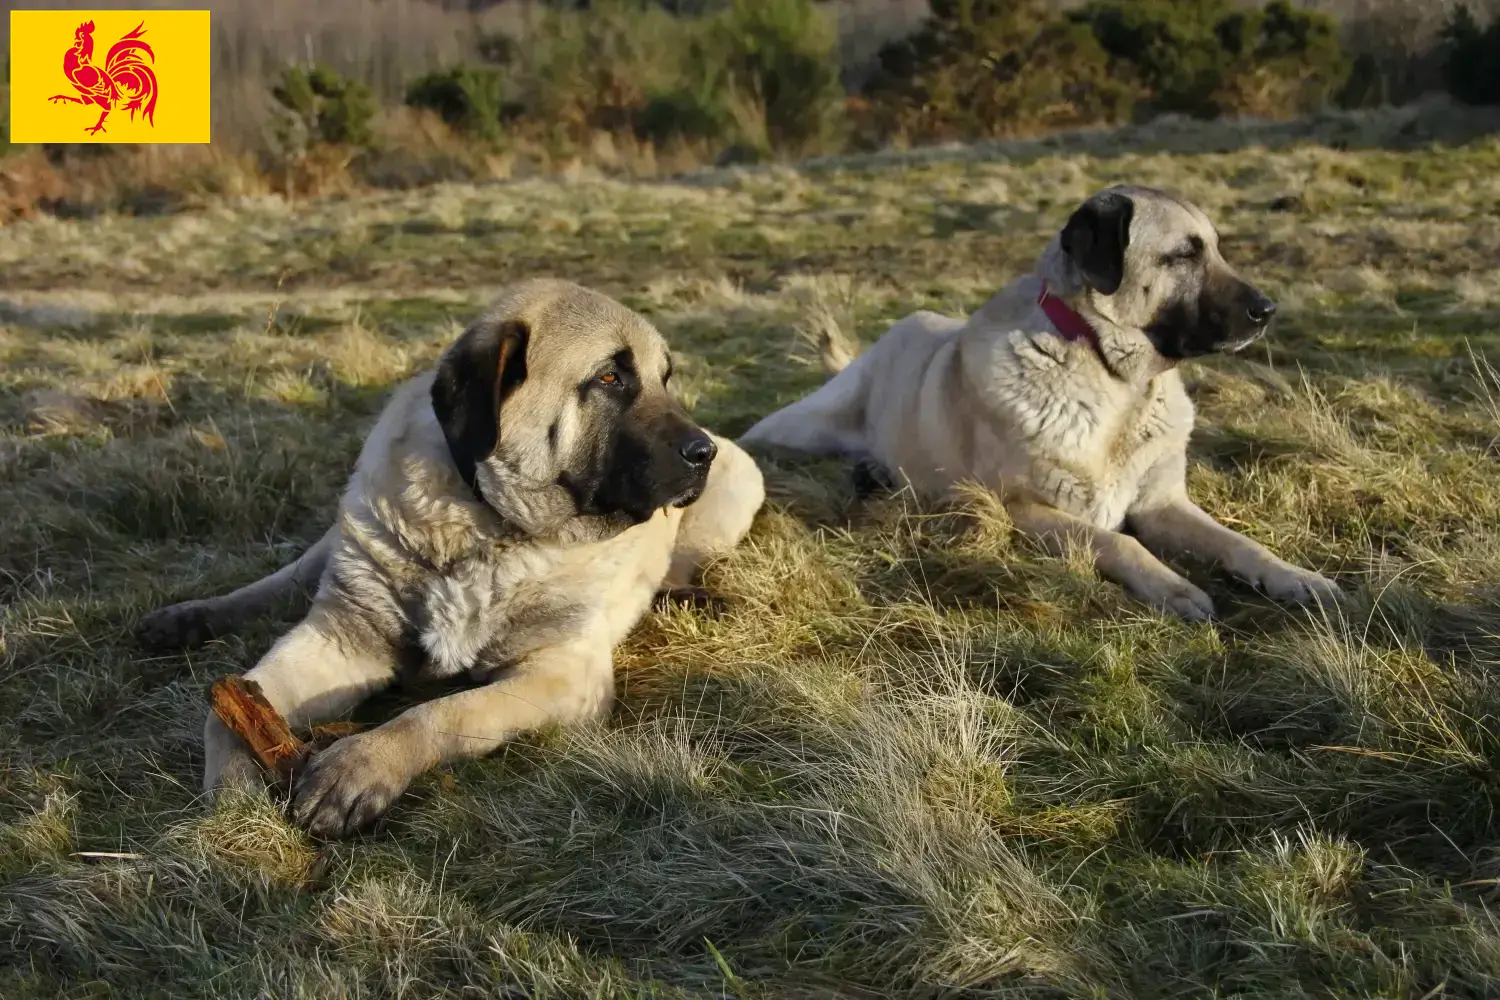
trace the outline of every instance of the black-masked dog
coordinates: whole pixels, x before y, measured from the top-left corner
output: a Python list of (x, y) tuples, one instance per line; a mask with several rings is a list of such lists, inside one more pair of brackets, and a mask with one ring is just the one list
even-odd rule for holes
[(1190, 500), (1185, 486), (1186, 449), (1195, 414), (1176, 368), (1186, 358), (1242, 349), (1266, 333), (1275, 303), (1238, 275), (1221, 256), (1216, 230), (1201, 210), (1161, 190), (1122, 185), (1099, 192), (1078, 208), (1042, 254), (1034, 273), (1015, 280), (965, 321), (923, 311), (901, 320), (853, 362), (848, 346), (824, 340), (824, 364), (834, 376), (816, 392), (766, 417), (740, 438), (740, 443), (848, 456), (887, 480), (899, 475), (922, 493), (941, 496), (962, 481), (977, 482), (999, 493), (1017, 529), (1060, 551), (1071, 540), (1089, 547), (1101, 572), (1150, 604), (1193, 620), (1213, 615), (1210, 597), (1152, 555), (1194, 554), (1211, 559), (1276, 599), (1298, 602), (1337, 597), (1333, 582), (1284, 561), (1259, 544), (1217, 523)]
[[(663, 338), (644, 318), (604, 296), (564, 282), (536, 280), (514, 286), (449, 348), (436, 368), (399, 387), (364, 445), (333, 526), (315, 547), (279, 572), (228, 595), (162, 608), (142, 622), (142, 636), (154, 646), (182, 645), (227, 632), (304, 584), (319, 585), (310, 612), (247, 673), (295, 729), (332, 719), (406, 675), (435, 679), (465, 675), (478, 685), (416, 706), (377, 728), (339, 740), (312, 760), (294, 785), (294, 816), (316, 835), (342, 836), (380, 817), (417, 774), (450, 759), (485, 754), (524, 730), (600, 716), (613, 701), (612, 650), (639, 621), (661, 588), (688, 587), (703, 561), (729, 551), (747, 531), (765, 496), (760, 472), (743, 450), (696, 427), (671, 394), (672, 361)], [(205, 729), (205, 790), (256, 779), (256, 767), (242, 743), (211, 715)]]

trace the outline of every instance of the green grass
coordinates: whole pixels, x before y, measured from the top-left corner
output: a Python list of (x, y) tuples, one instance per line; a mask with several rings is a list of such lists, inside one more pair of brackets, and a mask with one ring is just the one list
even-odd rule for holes
[[(27, 222), (0, 231), (0, 833), (0, 996), (1485, 997), (1500, 993), (1500, 823), (1500, 380), (1485, 360), (1500, 350), (1500, 141), (1401, 152), (1289, 142), (1239, 148), (1210, 125), (1193, 153), (1181, 134), (1156, 152), (1043, 142), (697, 176), (676, 184), (522, 181), (303, 203), (249, 201), (173, 217)], [(915, 307), (967, 311), (1026, 267), (1077, 200), (1117, 179), (1172, 186), (1219, 220), (1230, 257), (1283, 302), (1283, 321), (1255, 356), (1194, 364), (1188, 375), (1200, 409), (1189, 486), (1208, 511), (1294, 560), (1335, 575), (1353, 596), (1340, 615), (1277, 608), (1211, 568), (1195, 567), (1224, 617), (1199, 627), (1152, 615), (1081, 562), (1046, 559), (1016, 539), (995, 502), (855, 501), (847, 470), (832, 461), (766, 460), (770, 501), (744, 546), (708, 574), (727, 611), (653, 614), (617, 653), (621, 706), (605, 726), (530, 737), (493, 757), (424, 776), (376, 833), (339, 845), (308, 842), (267, 798), (205, 808), (196, 800), (206, 685), (250, 666), (287, 622), (270, 621), (185, 656), (145, 657), (128, 637), (137, 615), (159, 603), (234, 587), (278, 565), (320, 534), (384, 391), (431, 360), (504, 281), (545, 272), (591, 283), (651, 316), (676, 347), (685, 395), (702, 421), (730, 435), (821, 381), (800, 331), (832, 321), (868, 340)]]

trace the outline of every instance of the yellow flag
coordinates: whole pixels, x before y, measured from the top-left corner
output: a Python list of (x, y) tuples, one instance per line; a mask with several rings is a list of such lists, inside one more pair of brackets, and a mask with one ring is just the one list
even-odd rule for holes
[(12, 10), (10, 16), (10, 141), (14, 143), (69, 142), (132, 143), (208, 143), (210, 138), (210, 12), (206, 10)]

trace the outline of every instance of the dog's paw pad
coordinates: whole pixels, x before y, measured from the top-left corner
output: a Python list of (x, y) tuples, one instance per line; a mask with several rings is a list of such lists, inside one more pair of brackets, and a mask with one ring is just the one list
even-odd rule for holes
[(189, 648), (200, 645), (215, 637), (214, 617), (209, 606), (203, 601), (188, 601), (157, 610), (142, 617), (136, 626), (136, 638), (141, 645), (151, 650), (168, 650)]
[(292, 809), (294, 820), (315, 837), (330, 839), (348, 837), (378, 820), (403, 793), (410, 781), (407, 772), (387, 754), (380, 753), (375, 742), (367, 735), (353, 735), (340, 740), (314, 757), (295, 782)]
[(1185, 583), (1171, 589), (1150, 602), (1160, 609), (1186, 621), (1193, 622), (1209, 621), (1215, 617), (1215, 610), (1213, 602), (1209, 595), (1195, 586)]
[(1315, 572), (1289, 565), (1274, 572), (1265, 574), (1258, 582), (1261, 590), (1268, 596), (1277, 601), (1300, 604), (1316, 603), (1321, 605), (1338, 604), (1345, 596), (1335, 582)]

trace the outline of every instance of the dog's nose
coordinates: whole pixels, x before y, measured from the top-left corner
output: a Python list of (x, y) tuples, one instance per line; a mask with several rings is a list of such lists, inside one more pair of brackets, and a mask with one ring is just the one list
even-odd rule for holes
[(1257, 296), (1247, 308), (1247, 317), (1253, 324), (1262, 325), (1269, 322), (1276, 312), (1277, 306), (1275, 302), (1263, 296)]
[(706, 434), (697, 434), (689, 437), (679, 450), (681, 457), (691, 465), (695, 467), (703, 467), (709, 465), (716, 456), (717, 448), (712, 439)]

